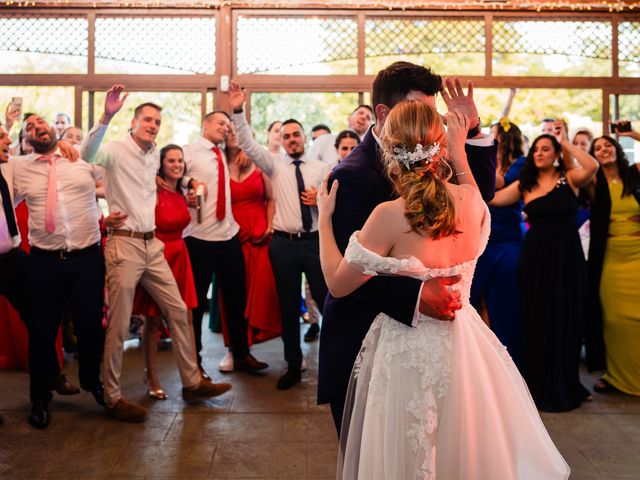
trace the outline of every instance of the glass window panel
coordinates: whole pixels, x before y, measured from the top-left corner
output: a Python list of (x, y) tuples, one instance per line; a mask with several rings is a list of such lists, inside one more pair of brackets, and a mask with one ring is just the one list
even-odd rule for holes
[(273, 121), (294, 118), (301, 122), (307, 134), (307, 139), (310, 140), (309, 132), (314, 125), (322, 123), (330, 127), (333, 133), (337, 133), (343, 129), (347, 128), (347, 118), (358, 105), (358, 93), (279, 93), (259, 92), (251, 94), (251, 123), (256, 133), (256, 138), (261, 144), (266, 145), (266, 130)]
[(418, 19), (379, 17), (381, 18), (368, 18), (365, 23), (365, 73), (373, 75), (395, 61), (402, 60), (430, 66), (437, 74), (485, 75), (485, 25), (483, 20), (471, 19), (456, 20), (430, 19)]
[(272, 17), (267, 18), (239, 16), (237, 24), (237, 73), (242, 74), (256, 74), (326, 75), (339, 74), (357, 74), (357, 23), (355, 19), (342, 17), (328, 18)]
[[(518, 89), (508, 116), (509, 120), (518, 125), (525, 136), (532, 140), (542, 133), (540, 123), (542, 119), (551, 117), (565, 119), (568, 124), (570, 137), (578, 128), (588, 128), (596, 135), (600, 135), (602, 131), (602, 90), (590, 89)], [(509, 89), (474, 88), (474, 99), (479, 112), (484, 132), (488, 134), (490, 125), (498, 120), (503, 110), (509, 94)], [(448, 111), (440, 95), (436, 99), (437, 110), (442, 113)]]
[(510, 76), (610, 76), (612, 72), (611, 52), (612, 32), (611, 24), (607, 22), (536, 21), (518, 21), (494, 21), (493, 26), (493, 75)]
[(2, 59), (2, 73), (16, 74), (35, 73), (87, 73), (88, 27), (86, 19), (82, 18), (28, 17), (4, 16), (0, 21), (0, 55)]
[(157, 74), (210, 74), (215, 72), (215, 50), (216, 28), (215, 18), (193, 17), (174, 18), (164, 17), (98, 17), (96, 21), (96, 52), (95, 67), (96, 73)]
[(620, 22), (619, 27), (618, 41), (619, 49), (619, 76), (634, 77), (640, 77), (640, 22)]
[[(619, 119), (630, 120), (633, 131), (640, 131), (640, 95), (624, 94), (618, 95)], [(618, 140), (622, 146), (630, 162), (635, 163), (640, 162), (640, 142), (636, 141), (632, 137), (618, 136)], [(612, 94), (610, 98), (610, 108), (611, 106), (610, 118), (615, 120), (614, 109), (614, 104), (615, 98)]]
[[(141, 103), (152, 102), (162, 107), (162, 124), (156, 140), (158, 148), (170, 143), (182, 145), (195, 141), (200, 135), (201, 127), (201, 92), (131, 92), (122, 109), (112, 120), (104, 140), (119, 140), (129, 131), (135, 108)], [(104, 107), (105, 92), (95, 92), (95, 122), (99, 119), (102, 114)]]

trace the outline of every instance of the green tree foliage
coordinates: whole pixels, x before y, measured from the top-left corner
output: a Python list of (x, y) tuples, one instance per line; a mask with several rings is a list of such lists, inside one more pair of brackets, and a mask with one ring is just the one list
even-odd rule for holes
[(347, 127), (346, 120), (348, 116), (358, 106), (358, 93), (275, 93), (257, 92), (251, 94), (251, 123), (256, 133), (256, 138), (261, 144), (266, 144), (266, 130), (271, 123), (276, 120), (282, 121), (290, 118), (294, 118), (302, 123), (308, 136), (312, 127), (320, 122), (329, 126), (334, 134)]

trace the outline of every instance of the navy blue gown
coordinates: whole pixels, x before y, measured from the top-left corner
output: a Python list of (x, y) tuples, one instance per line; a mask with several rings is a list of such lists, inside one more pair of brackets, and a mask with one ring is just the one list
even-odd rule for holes
[[(478, 259), (471, 289), (471, 303), (479, 312), (481, 299), (484, 297), (490, 320), (490, 327), (502, 344), (506, 346), (516, 365), (521, 369), (521, 323), (518, 278), (524, 233), (526, 229), (522, 213), (524, 202), (518, 201), (512, 205), (504, 207), (489, 207), (491, 215), (491, 232), (488, 244), (482, 256)], [(517, 180), (527, 157), (521, 156), (510, 166), (505, 175), (505, 187)]]

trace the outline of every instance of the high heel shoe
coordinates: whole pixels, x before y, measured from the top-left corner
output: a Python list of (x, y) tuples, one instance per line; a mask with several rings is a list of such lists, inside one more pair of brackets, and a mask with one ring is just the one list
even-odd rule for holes
[(168, 397), (167, 393), (163, 389), (159, 387), (155, 389), (152, 389), (150, 383), (148, 371), (145, 369), (143, 373), (143, 381), (148, 389), (148, 396), (155, 399), (160, 400), (166, 400)]

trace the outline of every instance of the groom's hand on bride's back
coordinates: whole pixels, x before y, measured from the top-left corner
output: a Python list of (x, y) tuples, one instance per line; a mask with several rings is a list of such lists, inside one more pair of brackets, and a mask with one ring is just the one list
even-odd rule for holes
[(447, 320), (452, 321), (455, 317), (455, 312), (462, 307), (461, 296), (459, 290), (451, 287), (461, 280), (460, 274), (448, 277), (438, 277), (425, 281), (422, 290), (420, 298), (420, 312), (425, 315), (442, 320)]

